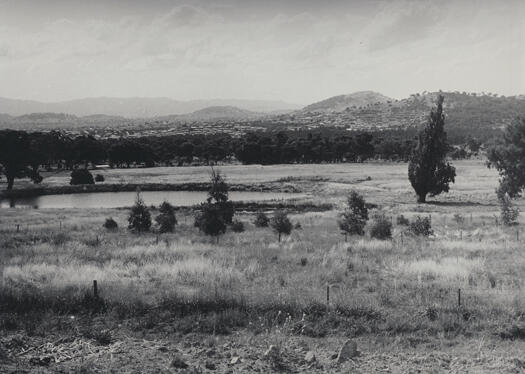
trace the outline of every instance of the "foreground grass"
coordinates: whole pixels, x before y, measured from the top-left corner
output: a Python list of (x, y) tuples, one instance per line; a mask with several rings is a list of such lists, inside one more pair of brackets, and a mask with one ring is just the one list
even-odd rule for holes
[[(352, 238), (346, 243), (337, 230), (337, 211), (297, 214), (290, 217), (302, 226), (279, 244), (273, 231), (252, 226), (253, 214), (239, 215), (248, 228), (243, 234), (228, 233), (221, 237), (218, 244), (198, 232), (188, 211), (179, 213), (177, 233), (132, 235), (125, 228), (127, 210), (6, 210), (0, 219), (1, 242), (0, 329), (34, 328), (47, 313), (66, 316), (87, 313), (105, 313), (120, 318), (134, 318), (139, 325), (150, 326), (169, 320), (183, 331), (226, 333), (237, 327), (246, 327), (258, 332), (280, 326), (293, 334), (316, 336), (335, 334), (426, 335), (440, 337), (463, 335), (495, 334), (504, 338), (525, 338), (525, 325), (522, 321), (525, 304), (521, 296), (525, 266), (521, 238), (517, 237), (516, 230), (496, 226), (491, 212), (478, 211), (462, 225), (453, 221), (453, 208), (439, 207), (439, 213), (431, 213), (435, 237), (422, 239), (405, 234), (405, 226), (394, 226), (394, 240), (382, 241), (365, 238)], [(110, 233), (101, 227), (106, 216), (113, 216), (122, 228)], [(410, 216), (418, 213), (393, 207), (387, 213), (394, 216), (400, 213)], [(98, 281), (99, 297), (93, 297), (92, 280)], [(457, 289), (461, 289), (461, 306), (457, 301)], [(327, 285), (330, 289), (330, 300), (327, 304)]]

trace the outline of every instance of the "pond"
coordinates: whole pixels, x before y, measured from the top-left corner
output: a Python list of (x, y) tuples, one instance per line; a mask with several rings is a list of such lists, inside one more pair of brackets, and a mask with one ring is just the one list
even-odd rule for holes
[[(48, 195), (33, 197), (5, 199), (0, 200), (0, 208), (35, 208), (39, 209), (54, 208), (116, 208), (133, 206), (136, 196), (136, 192), (99, 192), (97, 193), (88, 193)], [(140, 193), (146, 205), (160, 205), (163, 201), (167, 201), (176, 206), (191, 206), (204, 202), (207, 197), (207, 192), (201, 191), (144, 191)], [(229, 193), (230, 200), (235, 201), (245, 201), (250, 202), (274, 200), (281, 200), (305, 197), (305, 194), (293, 193), (259, 192), (242, 192), (234, 191)]]

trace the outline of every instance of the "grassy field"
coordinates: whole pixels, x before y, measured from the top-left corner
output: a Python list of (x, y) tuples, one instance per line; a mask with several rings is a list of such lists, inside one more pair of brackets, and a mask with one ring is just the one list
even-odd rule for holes
[[(129, 342), (124, 336), (152, 333), (149, 341), (158, 342), (178, 335), (179, 350), (184, 350), (184, 341), (210, 336), (226, 344), (242, 339), (245, 346), (261, 347), (271, 343), (284, 347), (301, 339), (319, 350), (319, 367), (308, 367), (314, 371), (337, 371), (326, 352), (336, 339), (356, 338), (364, 348), (363, 362), (352, 362), (363, 372), (379, 370), (367, 365), (393, 344), (403, 352), (436, 350), (443, 352), (453, 347), (468, 359), (455, 370), (491, 367), (477, 361), (482, 350), (486, 357), (503, 357), (497, 347), (507, 346), (505, 360), (493, 364), (497, 371), (513, 370), (524, 362), (515, 362), (513, 354), (522, 347), (521, 339), (525, 339), (525, 300), (523, 296), (525, 265), (523, 250), (524, 232), (498, 225), (495, 217), (498, 213), (494, 192), (498, 176), (479, 161), (457, 162), (458, 178), (450, 193), (433, 199), (430, 204), (417, 205), (406, 176), (406, 164), (256, 166), (221, 168), (232, 182), (252, 183), (277, 180), (306, 187), (314, 202), (330, 202), (340, 209), (324, 212), (307, 212), (291, 215), (291, 220), (302, 226), (280, 243), (272, 230), (253, 226), (253, 213), (241, 213), (236, 216), (247, 225), (244, 233), (227, 232), (217, 244), (193, 228), (193, 211), (179, 211), (176, 233), (133, 235), (126, 230), (127, 210), (27, 210), (5, 209), (0, 212), (0, 267), (2, 274), (0, 293), (0, 330), (9, 335), (17, 333), (41, 341), (52, 332), (53, 337), (75, 336), (101, 343), (108, 333), (113, 344), (118, 340)], [(337, 220), (345, 195), (353, 188), (388, 216), (394, 217), (393, 240), (380, 241), (366, 237), (351, 237), (347, 243), (338, 230)], [(136, 170), (112, 170), (105, 180), (125, 180), (142, 178), (173, 182), (204, 181), (207, 177), (205, 168), (150, 169), (151, 176), (138, 175)], [(434, 235), (429, 238), (414, 237), (395, 221), (400, 213), (411, 219), (416, 215), (431, 215)], [(103, 219), (111, 215), (121, 226), (115, 233), (102, 228)], [(66, 369), (79, 370), (87, 363), (71, 359)], [(97, 280), (100, 298), (93, 298), (92, 281)], [(254, 336), (265, 337), (256, 343), (248, 341)], [(87, 362), (93, 371), (98, 368), (97, 362)], [(80, 318), (85, 322), (72, 323), (71, 318)], [(461, 289), (461, 305), (458, 305), (458, 289)], [(453, 218), (462, 214), (463, 223)]]

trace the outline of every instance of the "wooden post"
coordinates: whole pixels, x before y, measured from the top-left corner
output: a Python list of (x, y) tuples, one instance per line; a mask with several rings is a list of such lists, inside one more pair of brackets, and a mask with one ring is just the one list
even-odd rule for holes
[(462, 230), (460, 230), (460, 240), (462, 240)]
[(60, 230), (62, 230), (62, 222), (60, 219), (59, 224)]
[(156, 243), (158, 246), (159, 240), (159, 236), (157, 233), (156, 238)]
[(16, 226), (16, 232), (18, 233), (20, 230), (20, 226), (18, 223)]
[(472, 211), (470, 214), (470, 222), (472, 225), (473, 220)]
[(519, 227), (516, 231), (516, 236), (518, 243), (519, 241)]
[(328, 308), (330, 301), (330, 287), (328, 284), (326, 287), (326, 292), (327, 306)]
[(462, 289), (458, 288), (458, 307), (461, 307), (461, 290)]
[(98, 298), (98, 291), (97, 280), (93, 280), (93, 293), (95, 298)]

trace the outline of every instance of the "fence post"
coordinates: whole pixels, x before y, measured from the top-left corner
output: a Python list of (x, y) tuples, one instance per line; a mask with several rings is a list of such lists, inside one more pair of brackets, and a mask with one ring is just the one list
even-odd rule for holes
[(330, 287), (328, 284), (326, 287), (326, 293), (327, 307), (329, 306), (330, 300)]
[(516, 236), (518, 243), (519, 241), (519, 227), (516, 231)]
[(20, 226), (18, 223), (16, 226), (16, 232), (18, 233), (20, 230)]
[(461, 290), (462, 289), (458, 288), (458, 307), (461, 307)]
[(95, 298), (98, 298), (98, 291), (97, 280), (93, 280), (93, 293)]

